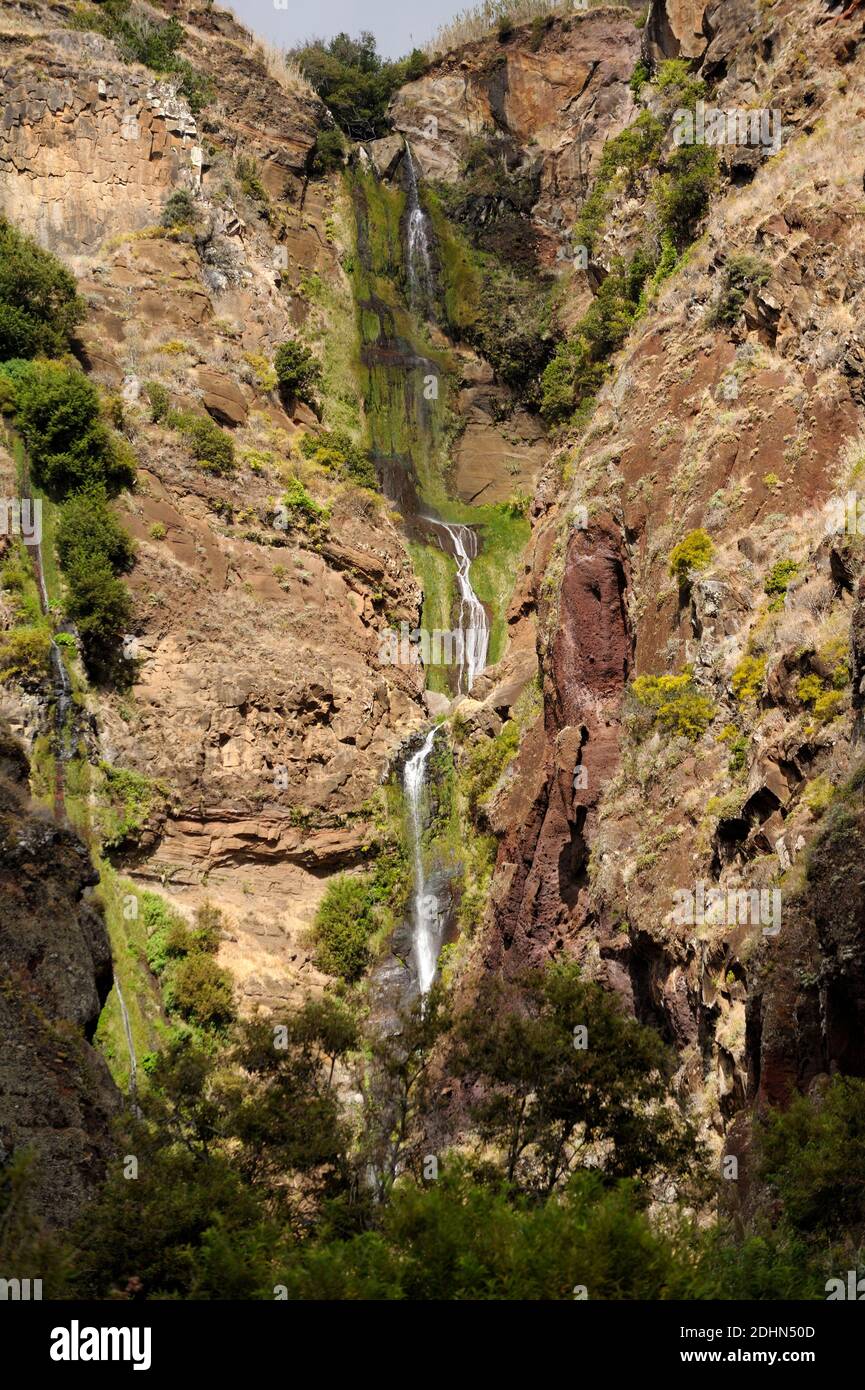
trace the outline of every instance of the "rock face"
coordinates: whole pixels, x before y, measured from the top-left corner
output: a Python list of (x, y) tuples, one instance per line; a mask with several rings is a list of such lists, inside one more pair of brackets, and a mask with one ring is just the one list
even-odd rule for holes
[[(802, 138), (776, 162), (737, 170), (734, 151), (722, 152), (723, 184), (700, 246), (620, 354), (588, 430), (551, 465), (566, 465), (575, 482), (562, 492), (543, 480), (535, 501), (530, 573), (513, 601), (512, 621), (536, 618), (545, 704), (489, 814), (501, 842), (482, 956), (484, 967), (511, 970), (566, 950), (677, 1046), (682, 1087), (720, 1138), (749, 1104), (779, 1103), (836, 1068), (861, 1076), (863, 917), (853, 862), (862, 855), (861, 777), (823, 814), (820, 796), (844, 783), (861, 761), (862, 618), (848, 542), (826, 523), (861, 452), (860, 357), (856, 326), (865, 297), (858, 204), (865, 147), (848, 148), (850, 114), (865, 97), (862, 17), (815, 28), (816, 9), (783, 4), (768, 11), (745, 1), (721, 6), (653, 5), (646, 37), (657, 57), (706, 54), (702, 71), (719, 83), (711, 98), (718, 106), (751, 106), (756, 90), (770, 90), (787, 131)], [(664, 735), (626, 688), (633, 676), (688, 673), (714, 713), (711, 735), (693, 744)], [(721, 924), (676, 917), (677, 893), (694, 893), (703, 888), (780, 894), (780, 932), (772, 915), (732, 916)], [(749, 293), (737, 323), (713, 328), (708, 318), (726, 261), (736, 253), (765, 261), (766, 282)], [(713, 560), (680, 590), (667, 562), (675, 543), (702, 526), (712, 535)], [(812, 718), (802, 694), (808, 678), (827, 693), (826, 718)], [(793, 559), (797, 577), (772, 608), (771, 574)], [(742, 693), (749, 660), (757, 672), (755, 693)], [(702, 26), (708, 46), (687, 42)]]
[[(211, 78), (220, 98), (195, 119), (183, 99), (144, 68), (124, 63), (109, 40), (65, 27), (68, 7), (41, 3), (0, 19), (0, 40), (14, 57), (6, 77), (8, 97), (0, 139), (0, 202), (22, 226), (73, 264), (89, 308), (76, 349), (97, 382), (120, 396), (139, 469), (139, 487), (117, 504), (139, 548), (130, 582), (136, 610), (128, 647), (138, 670), (132, 700), (106, 694), (99, 702), (95, 756), (161, 781), (169, 790), (166, 808), (119, 857), (140, 883), (160, 886), (185, 910), (217, 895), (230, 921), (223, 952), (247, 1002), (279, 1002), (323, 979), (312, 966), (308, 929), (330, 872), (358, 863), (374, 832), (370, 808), (379, 782), (400, 742), (426, 719), (419, 674), (383, 664), (379, 651), (390, 622), (418, 622), (421, 594), (399, 531), (385, 504), (332, 476), (315, 484), (330, 521), (320, 528), (278, 509), (288, 479), (312, 474), (299, 450), (300, 438), (320, 425), (310, 407), (279, 398), (270, 365), (276, 348), (302, 324), (334, 374), (342, 410), (360, 420), (350, 363), (327, 354), (334, 341), (346, 355), (355, 332), (355, 306), (340, 258), (350, 242), (337, 179), (307, 187), (305, 167), (318, 130), (329, 118), (316, 98), (286, 87), (270, 73), (260, 49), (229, 13), (201, 5), (165, 5), (184, 23), (198, 73)], [(167, 393), (170, 407), (216, 420), (235, 444), (236, 469), (229, 477), (203, 470), (182, 434), (151, 419), (149, 392), (155, 383)], [(158, 227), (166, 198), (180, 188), (197, 193), (197, 236)], [(237, 173), (238, 155), (256, 175), (246, 189)], [(327, 286), (327, 309), (308, 286)]]
[(121, 1101), (102, 1056), (90, 1044), (112, 981), (111, 954), (105, 922), (87, 892), (97, 880), (86, 847), (70, 832), (30, 806), (27, 788), (28, 765), (22, 749), (0, 729), (0, 918), (2, 922), (2, 957), (0, 961), (0, 1159), (29, 1148), (34, 1154), (33, 1197), (37, 1212), (52, 1225), (67, 1225), (100, 1181), (112, 1146), (109, 1124)]
[(435, 62), (423, 77), (404, 86), (395, 97), (391, 112), (395, 125), (409, 140), (418, 165), (427, 178), (455, 180), (471, 139), (495, 131), (511, 138), (517, 148), (515, 157), (525, 172), (537, 174), (540, 186), (532, 217), (547, 261), (565, 256), (570, 244), (570, 230), (592, 181), (604, 141), (627, 123), (634, 109), (629, 80), (640, 54), (640, 32), (624, 7), (556, 20), (530, 45), (527, 29), (517, 29), (506, 43), (493, 38), (478, 41)]
[(677, 57), (694, 60), (703, 57), (709, 38), (704, 29), (704, 17), (707, 7), (705, 0), (652, 0), (644, 31), (644, 53), (653, 63)]
[[(134, 232), (157, 222), (166, 197), (175, 187), (199, 188), (214, 148), (171, 81), (157, 81), (152, 71), (120, 62), (114, 44), (100, 35), (68, 29), (66, 5), (20, 6), (17, 23), (9, 13), (7, 33), (0, 22), (0, 47), (9, 61), (3, 76), (4, 117), (0, 133), (0, 177), (4, 207), (51, 248), (71, 257), (92, 252), (111, 235)], [(192, 21), (197, 73), (217, 78), (225, 105), (224, 138), (260, 164), (260, 179), (275, 196), (301, 198), (306, 162), (324, 111), (315, 98), (287, 90), (269, 76), (262, 55), (231, 15), (179, 4), (164, 7)]]

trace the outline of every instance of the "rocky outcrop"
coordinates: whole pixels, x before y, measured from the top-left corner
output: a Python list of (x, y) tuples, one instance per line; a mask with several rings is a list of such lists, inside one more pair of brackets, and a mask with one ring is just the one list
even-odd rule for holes
[(607, 518), (586, 530), (574, 529), (565, 548), (559, 604), (559, 621), (552, 644), (545, 684), (545, 711), (522, 745), (513, 781), (497, 805), (493, 825), (502, 834), (492, 891), (491, 932), (485, 958), (487, 967), (514, 971), (541, 964), (566, 947), (580, 951), (580, 934), (589, 922), (588, 858), (597, 827), (597, 813), (605, 787), (617, 768), (621, 701), (631, 664), (631, 637), (625, 605), (626, 571), (615, 527)]
[(110, 1124), (121, 1102), (102, 1055), (91, 1045), (100, 1012), (112, 984), (111, 952), (105, 922), (90, 892), (97, 880), (86, 848), (76, 835), (30, 805), (27, 787), (28, 765), (20, 746), (0, 730), (0, 913), (3, 935), (0, 963), (0, 1162), (29, 1151), (32, 1161), (33, 1198), (37, 1211), (52, 1225), (67, 1225), (100, 1182), (112, 1147)]
[(704, 28), (704, 16), (707, 9), (706, 0), (652, 0), (644, 29), (643, 53), (653, 64), (671, 58), (681, 57), (693, 60), (701, 58), (707, 46), (708, 36)]
[(394, 124), (409, 140), (420, 170), (430, 179), (456, 180), (471, 139), (496, 133), (513, 143), (511, 166), (538, 179), (538, 189), (532, 215), (544, 258), (550, 263), (567, 255), (570, 244), (570, 231), (593, 178), (603, 144), (627, 123), (633, 113), (633, 97), (628, 83), (640, 54), (641, 34), (635, 23), (636, 10), (606, 8), (554, 21), (530, 44), (528, 30), (519, 28), (507, 42), (484, 38), (435, 62), (421, 79), (406, 84), (395, 97), (391, 111)]

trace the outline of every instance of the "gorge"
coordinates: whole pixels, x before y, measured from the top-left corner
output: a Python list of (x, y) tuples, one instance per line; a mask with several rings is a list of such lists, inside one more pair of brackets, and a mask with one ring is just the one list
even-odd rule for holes
[[(403, 59), (384, 58), (368, 33), (270, 46), (210, 0), (7, 0), (0, 10), (0, 473), (7, 502), (42, 507), (38, 540), (8, 516), (0, 543), (0, 1277), (42, 1279), (47, 1296), (104, 1299), (499, 1299), (628, 1301), (819, 1300), (865, 1249), (865, 915), (863, 911), (865, 563), (857, 501), (865, 468), (864, 217), (865, 11), (820, 0), (628, 0), (624, 3), (485, 0)], [(710, 113), (743, 113), (714, 141)], [(723, 902), (723, 912), (678, 912), (681, 902)]]

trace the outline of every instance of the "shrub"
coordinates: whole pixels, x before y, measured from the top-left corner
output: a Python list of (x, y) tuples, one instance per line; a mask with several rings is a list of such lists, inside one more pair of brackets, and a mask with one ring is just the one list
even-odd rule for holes
[(150, 406), (151, 422), (160, 423), (167, 418), (170, 408), (170, 398), (167, 390), (160, 382), (150, 381), (145, 384), (145, 390)]
[(315, 391), (322, 381), (322, 366), (311, 350), (296, 339), (290, 339), (279, 346), (274, 357), (274, 366), (281, 392), (288, 398), (313, 403), (315, 399)]
[(165, 804), (169, 790), (161, 783), (129, 769), (115, 767), (103, 760), (99, 766), (104, 778), (104, 789), (102, 811), (103, 846), (107, 849), (116, 848), (138, 835), (143, 828), (154, 809)]
[(362, 977), (370, 962), (369, 940), (377, 925), (368, 882), (365, 878), (341, 874), (330, 880), (315, 917), (316, 962), (321, 969), (351, 983)]
[(196, 216), (195, 200), (191, 192), (185, 189), (176, 189), (168, 197), (162, 211), (161, 222), (163, 226), (171, 228), (194, 223)]
[(312, 175), (322, 176), (332, 172), (342, 167), (345, 157), (345, 150), (343, 137), (338, 129), (319, 131), (317, 135), (315, 145), (311, 153), (309, 163), (309, 170)]
[(692, 571), (707, 568), (714, 554), (714, 546), (707, 532), (701, 527), (690, 533), (673, 548), (669, 558), (669, 572), (683, 585)]
[(44, 250), (31, 238), (18, 231), (7, 219), (0, 217), (0, 359), (31, 357), (37, 353), (48, 355), (59, 354), (66, 350), (71, 332), (84, 316), (86, 306), (78, 296), (75, 279), (56, 257)]
[(167, 423), (180, 432), (187, 440), (192, 450), (196, 463), (206, 471), (224, 475), (231, 473), (235, 466), (235, 451), (233, 441), (209, 416), (203, 416), (190, 412), (174, 412), (167, 414)]
[(375, 37), (369, 32), (362, 32), (355, 40), (343, 31), (329, 41), (314, 39), (291, 54), (312, 86), (329, 108), (341, 129), (357, 142), (372, 139), (389, 133), (387, 110), (392, 96), (401, 85), (422, 75), (426, 68), (426, 60), (421, 50), (414, 50), (408, 58), (395, 62), (385, 60), (377, 53)]
[(755, 699), (761, 694), (767, 663), (766, 658), (746, 655), (741, 660), (732, 674), (731, 683), (734, 694), (738, 700), (743, 702)]
[(541, 413), (550, 424), (565, 420), (580, 406), (593, 397), (604, 380), (610, 357), (624, 342), (637, 314), (643, 286), (654, 265), (651, 254), (638, 249), (630, 259), (616, 258), (597, 295), (578, 325), (573, 336), (559, 347), (541, 376)]
[(764, 582), (764, 591), (772, 600), (769, 609), (778, 610), (784, 606), (784, 598), (791, 582), (798, 572), (800, 566), (795, 560), (787, 559), (776, 562), (766, 576)]
[(592, 250), (599, 235), (606, 215), (610, 186), (618, 176), (623, 180), (626, 192), (631, 193), (636, 190), (638, 180), (648, 168), (657, 167), (664, 139), (664, 128), (661, 122), (649, 112), (644, 112), (618, 135), (605, 142), (592, 191), (584, 204), (575, 229), (575, 240)]
[(14, 402), (16, 422), (28, 451), (35, 481), (54, 499), (61, 500), (73, 492), (101, 485), (111, 495), (134, 482), (134, 463), (125, 442), (113, 436), (101, 417), (99, 394), (92, 383), (78, 370), (50, 362), (35, 362), (14, 381)]
[(647, 676), (638, 677), (631, 686), (631, 692), (635, 699), (651, 713), (653, 721), (672, 734), (681, 735), (692, 741), (699, 739), (715, 717), (715, 707), (709, 698), (698, 693), (694, 684), (692, 674), (689, 670), (681, 675)]
[(0, 635), (0, 683), (14, 681), (29, 690), (38, 690), (43, 687), (51, 672), (51, 639), (43, 629), (34, 627), (19, 627)]
[[(724, 276), (721, 291), (708, 316), (709, 325), (733, 325), (739, 317), (746, 299), (753, 287), (766, 284), (771, 274), (771, 268), (767, 262), (750, 254), (738, 254), (729, 256), (724, 268)], [(771, 473), (768, 478), (774, 479), (775, 485), (779, 480)], [(773, 485), (763, 479), (767, 486)]]
[(329, 508), (315, 501), (299, 479), (294, 478), (290, 480), (283, 498), (283, 506), (287, 509), (289, 524), (317, 529), (326, 525), (329, 515)]
[(106, 649), (114, 646), (129, 629), (132, 613), (132, 603), (127, 587), (105, 566), (89, 572), (78, 567), (69, 576), (69, 590), (65, 606), (66, 616), (76, 624), (91, 663), (96, 662)]
[(471, 747), (467, 759), (465, 773), (466, 794), (471, 814), (475, 817), (479, 807), (517, 753), (519, 745), (519, 727), (515, 721), (509, 719), (495, 738), (483, 738)]
[(61, 509), (56, 541), (58, 556), (64, 571), (71, 574), (76, 568), (93, 569), (107, 564), (115, 574), (131, 569), (135, 554), (134, 542), (108, 507), (104, 494), (93, 492), (80, 494), (66, 500)]
[(339, 430), (331, 431), (324, 430), (317, 434), (306, 433), (299, 442), (302, 455), (328, 471), (368, 488), (376, 489), (378, 481), (374, 462), (368, 453), (353, 442), (347, 432)]
[(156, 22), (147, 15), (133, 11), (130, 0), (107, 0), (97, 6), (76, 6), (68, 22), (71, 27), (95, 30), (114, 41), (122, 58), (128, 62), (138, 62), (159, 73), (175, 75), (177, 89), (184, 96), (194, 114), (198, 114), (213, 94), (213, 85), (210, 79), (198, 72), (191, 62), (178, 55), (186, 36), (183, 25), (173, 16), (163, 23)]
[(214, 961), (210, 955), (200, 952), (192, 952), (179, 960), (166, 974), (165, 993), (166, 1005), (173, 1012), (177, 1012), (188, 1021), (205, 1028), (219, 1029), (230, 1023), (235, 1016), (232, 985), (230, 975)]
[(717, 158), (714, 149), (701, 145), (683, 145), (674, 150), (667, 161), (666, 169), (656, 188), (656, 199), (662, 222), (662, 231), (668, 234), (677, 250), (682, 250), (694, 240), (700, 223), (708, 208), (711, 195), (717, 180)]

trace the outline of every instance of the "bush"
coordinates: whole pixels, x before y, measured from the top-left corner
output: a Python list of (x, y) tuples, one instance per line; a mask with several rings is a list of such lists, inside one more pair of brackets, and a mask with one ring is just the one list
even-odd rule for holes
[(476, 816), (480, 805), (495, 785), (506, 768), (516, 755), (519, 745), (519, 727), (515, 721), (509, 719), (495, 738), (481, 738), (471, 749), (468, 755), (465, 772), (466, 794), (472, 818)]
[(692, 571), (707, 568), (714, 554), (714, 546), (707, 532), (700, 527), (690, 533), (672, 549), (669, 559), (669, 573), (677, 578), (680, 584), (684, 584)]
[(128, 630), (131, 622), (132, 606), (130, 595), (124, 584), (114, 576), (108, 567), (88, 571), (77, 569), (68, 577), (69, 589), (65, 606), (66, 615), (77, 627), (91, 663), (95, 662), (106, 648), (115, 646)]
[(734, 694), (738, 700), (743, 702), (755, 699), (759, 696), (762, 690), (767, 664), (766, 658), (746, 655), (741, 660), (732, 674), (731, 683)]
[(190, 61), (179, 56), (178, 51), (187, 37), (183, 25), (173, 16), (163, 23), (158, 23), (140, 12), (134, 12), (130, 0), (105, 0), (97, 6), (76, 7), (69, 21), (72, 27), (95, 30), (114, 41), (123, 59), (128, 62), (138, 62), (161, 74), (175, 74), (178, 91), (184, 96), (194, 114), (198, 114), (207, 101), (212, 99), (213, 85), (210, 79), (198, 72)]
[(103, 817), (103, 843), (106, 849), (112, 849), (137, 836), (144, 826), (155, 808), (164, 804), (168, 796), (168, 790), (164, 785), (130, 769), (117, 768), (102, 760), (99, 766), (104, 778)]
[(294, 478), (290, 480), (283, 498), (283, 506), (287, 509), (289, 524), (316, 529), (326, 525), (329, 515), (328, 508), (316, 502), (299, 479)]
[(669, 236), (677, 250), (681, 251), (693, 241), (706, 211), (717, 180), (717, 158), (714, 149), (701, 145), (683, 145), (674, 150), (667, 161), (666, 170), (658, 185), (656, 199), (662, 222), (662, 231)]
[(135, 545), (129, 534), (125, 531), (109, 508), (103, 493), (93, 492), (80, 494), (66, 500), (61, 509), (56, 541), (58, 557), (65, 572), (71, 573), (77, 566), (92, 570), (106, 564), (114, 573), (127, 572), (132, 566), (135, 555)]
[(43, 629), (34, 627), (19, 627), (0, 635), (0, 683), (14, 681), (29, 690), (38, 690), (44, 686), (51, 673), (51, 639)]
[(187, 189), (176, 189), (169, 196), (164, 206), (161, 218), (161, 222), (164, 227), (171, 228), (194, 223), (196, 216), (196, 207), (193, 195)]
[(792, 580), (798, 572), (799, 564), (790, 558), (776, 562), (766, 576), (764, 582), (764, 591), (773, 601), (769, 608), (780, 609), (783, 605), (784, 597)]
[(179, 431), (188, 441), (196, 462), (206, 471), (224, 475), (231, 473), (235, 466), (235, 451), (233, 441), (209, 416), (201, 416), (191, 412), (170, 412), (166, 418), (168, 424)]
[(312, 175), (322, 176), (328, 174), (342, 167), (345, 157), (344, 141), (339, 129), (319, 131), (309, 161), (309, 170)]
[(110, 495), (134, 482), (134, 465), (125, 442), (114, 437), (101, 417), (100, 400), (97, 390), (84, 374), (78, 370), (50, 362), (35, 362), (14, 381), (14, 405), (17, 425), (28, 451), (35, 481), (55, 500), (61, 500), (71, 493), (101, 485)]
[(170, 409), (170, 398), (167, 390), (160, 382), (150, 381), (145, 384), (145, 390), (150, 406), (151, 422), (160, 423), (167, 419)]
[(767, 262), (749, 254), (738, 254), (729, 256), (724, 268), (724, 277), (721, 291), (708, 316), (709, 325), (732, 325), (737, 321), (747, 298), (753, 287), (764, 285), (771, 276), (771, 268)]
[(66, 350), (71, 332), (84, 316), (86, 306), (78, 296), (75, 279), (60, 261), (14, 227), (4, 218), (0, 217), (0, 360), (31, 357), (38, 353), (56, 355)]
[(366, 451), (354, 443), (345, 431), (330, 431), (324, 430), (317, 434), (305, 433), (300, 442), (300, 450), (303, 456), (330, 472), (370, 489), (377, 489), (378, 481), (374, 462)]
[(652, 257), (645, 250), (638, 250), (628, 261), (616, 258), (596, 297), (569, 340), (560, 345), (541, 377), (541, 412), (549, 425), (564, 421), (596, 394), (606, 374), (610, 357), (624, 342), (637, 315), (644, 283), (654, 267)]
[(296, 339), (292, 339), (280, 345), (275, 354), (274, 367), (281, 392), (288, 398), (302, 401), (312, 404), (315, 399), (315, 391), (322, 381), (322, 366), (311, 350)]
[(694, 742), (701, 737), (715, 716), (715, 707), (709, 698), (698, 693), (694, 684), (692, 673), (688, 671), (681, 675), (647, 676), (638, 677), (631, 686), (632, 696), (651, 713), (652, 720), (669, 733), (685, 737)]
[(316, 962), (321, 969), (350, 983), (357, 981), (363, 975), (371, 960), (368, 942), (377, 925), (369, 885), (366, 878), (341, 874), (330, 880), (315, 917)]
[(188, 1021), (205, 1028), (217, 1029), (224, 1027), (232, 1021), (235, 1015), (231, 978), (225, 970), (218, 966), (211, 956), (202, 952), (193, 952), (181, 958), (167, 973), (165, 989), (166, 1004), (172, 1012), (177, 1012)]

